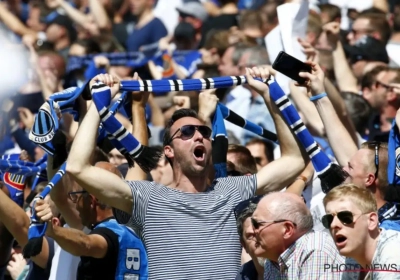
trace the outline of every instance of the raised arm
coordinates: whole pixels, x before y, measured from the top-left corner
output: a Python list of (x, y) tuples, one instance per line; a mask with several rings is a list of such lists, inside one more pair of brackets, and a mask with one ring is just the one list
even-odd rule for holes
[[(146, 114), (145, 109), (147, 101), (149, 97), (149, 92), (133, 92), (132, 95), (132, 108), (131, 106), (132, 114), (132, 133), (139, 142), (144, 145), (148, 146), (149, 139), (147, 125), (145, 116)], [(135, 166), (129, 169), (125, 178), (127, 180), (146, 180), (147, 174), (142, 170), (137, 163)], [(133, 79), (135, 80), (139, 79), (139, 78), (136, 72)]]
[[(108, 205), (126, 212), (131, 213), (133, 202), (131, 190), (127, 184), (118, 176), (101, 168), (95, 167), (90, 164), (90, 158), (95, 149), (98, 129), (100, 121), (99, 114), (95, 106), (92, 102), (85, 117), (82, 122), (75, 137), (67, 162), (66, 170), (80, 186)], [(119, 81), (113, 76), (106, 74), (101, 74), (91, 80), (90, 87), (96, 79), (107, 85), (112, 86), (113, 97), (119, 89)]]
[(295, 137), (284, 120), (279, 110), (273, 101), (271, 100), (269, 92), (269, 86), (265, 83), (253, 79), (253, 76), (266, 80), (269, 75), (268, 69), (256, 68), (246, 70), (246, 77), (250, 86), (259, 93), (263, 97), (265, 102), (274, 121), (281, 150), (281, 157), (262, 168), (257, 174), (257, 194), (264, 194), (268, 192), (281, 190), (286, 186), (292, 183), (295, 179), (303, 170), (309, 159), (303, 148), (298, 144)]
[[(324, 124), (326, 133), (330, 144), (337, 160), (340, 165), (343, 166), (347, 165), (351, 156), (355, 154), (358, 149), (351, 136), (340, 120), (329, 98), (324, 97), (318, 99), (314, 102)], [(315, 96), (325, 92), (324, 81), (324, 74), (319, 65), (311, 62), (308, 63), (313, 67), (312, 73), (300, 72), (301, 76), (310, 80), (311, 82), (311, 92), (313, 96)]]

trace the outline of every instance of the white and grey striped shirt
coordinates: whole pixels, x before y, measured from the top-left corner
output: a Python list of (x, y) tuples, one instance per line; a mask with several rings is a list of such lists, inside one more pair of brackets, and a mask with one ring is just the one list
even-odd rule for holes
[[(236, 228), (236, 224), (233, 209), (238, 203), (253, 196), (256, 190), (256, 175), (251, 176), (231, 177), (217, 179), (204, 193), (187, 193), (152, 182), (146, 181), (127, 181), (131, 188), (133, 196), (133, 214), (128, 223), (141, 237), (147, 250), (149, 265), (149, 279), (156, 280), (175, 279), (173, 280), (194, 279), (198, 280), (207, 279), (234, 279), (240, 266), (241, 248)], [(126, 220), (126, 213), (116, 210), (115, 215), (118, 221)]]

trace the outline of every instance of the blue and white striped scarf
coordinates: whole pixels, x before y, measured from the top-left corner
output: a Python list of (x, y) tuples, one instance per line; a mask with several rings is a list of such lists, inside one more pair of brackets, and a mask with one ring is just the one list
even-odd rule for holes
[(47, 227), (47, 223), (42, 223), (36, 214), (35, 208), (37, 200), (43, 200), (50, 192), (53, 187), (61, 180), (65, 173), (66, 165), (65, 161), (61, 166), (58, 171), (46, 186), (42, 192), (37, 196), (35, 198), (33, 202), (31, 210), (30, 225), (28, 232), (28, 242), (25, 246), (23, 250), (24, 256), (26, 258), (34, 257), (40, 253), (42, 248), (43, 236), (45, 235)]
[(76, 101), (82, 93), (83, 99), (91, 99), (87, 94), (86, 85), (80, 88), (74, 87), (66, 89), (61, 92), (56, 93), (50, 96), (49, 100), (44, 103), (40, 108), (38, 114), (36, 115), (34, 124), (29, 134), (29, 139), (38, 145), (49, 154), (54, 157), (54, 168), (58, 167), (67, 159), (66, 142), (66, 137), (59, 129), (59, 120), (57, 115), (63, 113), (69, 113), (73, 115), (76, 122), (79, 118), (79, 112)]
[(341, 167), (333, 163), (325, 153), (320, 148), (304, 124), (295, 108), (291, 103), (287, 96), (276, 82), (272, 82), (270, 85), (270, 96), (281, 112), (284, 118), (297, 137), (299, 141), (304, 147), (309, 156), (321, 182), (321, 187), (324, 193), (326, 193), (331, 189), (343, 183), (346, 178), (347, 174), (343, 171)]

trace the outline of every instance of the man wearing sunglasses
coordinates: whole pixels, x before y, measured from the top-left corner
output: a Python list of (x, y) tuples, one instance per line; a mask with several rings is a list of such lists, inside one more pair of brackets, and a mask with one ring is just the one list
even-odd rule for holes
[[(392, 230), (380, 229), (376, 201), (370, 192), (366, 189), (358, 187), (352, 184), (347, 184), (332, 189), (325, 197), (323, 201), (325, 208), (327, 214), (322, 219), (323, 224), (330, 232), (337, 248), (340, 254), (346, 257), (346, 270), (356, 270), (346, 274), (347, 279), (400, 279), (400, 249), (400, 232)], [(338, 265), (333, 263), (329, 270), (334, 271), (333, 265)], [(344, 270), (343, 265), (340, 270)]]
[[(237, 237), (233, 209), (238, 203), (251, 197), (256, 193), (263, 194), (270, 191), (279, 190), (293, 182), (305, 167), (306, 153), (302, 153), (294, 136), (280, 114), (279, 110), (270, 99), (267, 81), (269, 75), (268, 70), (256, 67), (247, 71), (246, 80), (264, 99), (274, 119), (279, 140), (282, 156), (266, 166), (256, 174), (251, 176), (233, 176), (214, 180), (210, 185), (206, 182), (213, 171), (211, 143), (211, 129), (205, 125), (195, 111), (188, 109), (176, 110), (166, 127), (164, 138), (164, 153), (173, 170), (173, 182), (168, 186), (146, 181), (125, 181), (113, 174), (90, 165), (89, 160), (94, 145), (99, 123), (99, 114), (94, 106), (89, 109), (76, 134), (67, 163), (67, 171), (88, 191), (109, 205), (117, 209), (114, 213), (117, 220), (125, 220), (127, 213), (131, 214), (128, 224), (136, 229), (145, 244), (149, 259), (149, 278), (154, 279), (234, 279), (240, 266), (241, 247)], [(99, 81), (111, 86), (114, 95), (119, 89), (119, 81), (110, 75), (103, 74), (98, 76)], [(210, 99), (215, 109), (217, 101), (215, 97)]]
[(241, 202), (234, 208), (234, 212), (236, 220), (237, 229), (241, 244), (244, 249), (251, 258), (251, 260), (243, 264), (237, 275), (235, 279), (238, 280), (254, 280), (263, 279), (264, 271), (264, 265), (265, 259), (256, 257), (255, 253), (256, 247), (260, 245), (257, 243), (251, 221), (251, 217), (255, 210), (262, 196), (256, 196)]
[[(313, 101), (322, 119), (328, 139), (336, 159), (348, 176), (345, 183), (352, 183), (360, 187), (368, 189), (373, 194), (377, 204), (380, 227), (387, 229), (400, 230), (400, 214), (399, 197), (387, 196), (388, 178), (387, 170), (388, 166), (388, 151), (387, 144), (379, 142), (369, 142), (363, 143), (359, 149), (350, 134), (339, 119), (330, 99), (327, 96)], [(302, 77), (310, 79), (311, 93), (314, 96), (325, 92), (324, 80), (325, 76), (319, 65), (310, 62), (312, 69), (312, 73), (299, 73)]]
[(259, 246), (256, 246), (255, 252), (255, 256), (267, 259), (264, 269), (264, 280), (288, 279), (305, 280), (313, 279), (336, 280), (342, 279), (340, 273), (325, 272), (323, 264), (344, 263), (344, 258), (340, 256), (329, 234), (323, 231), (313, 231), (313, 218), (309, 210), (301, 197), (293, 193), (285, 192), (275, 192), (265, 196), (260, 200), (254, 213), (251, 219), (252, 226)]

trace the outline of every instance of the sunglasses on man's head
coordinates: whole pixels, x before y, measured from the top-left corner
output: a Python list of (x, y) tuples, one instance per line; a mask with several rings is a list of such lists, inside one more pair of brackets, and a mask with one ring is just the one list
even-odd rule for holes
[(375, 159), (374, 161), (376, 169), (375, 174), (375, 181), (378, 177), (379, 165), (379, 154), (380, 142), (374, 141), (370, 141), (372, 142), (367, 142), (367, 144), (368, 146), (373, 148), (375, 153)]
[[(183, 140), (187, 140), (191, 139), (194, 135), (197, 129), (203, 137), (204, 138), (209, 139), (211, 136), (212, 131), (208, 126), (202, 125), (185, 125), (175, 131), (175, 133), (171, 136), (169, 141), (167, 142), (169, 143), (176, 138), (179, 138)], [(182, 132), (179, 136), (175, 137), (178, 133), (178, 132)]]
[(250, 205), (251, 204), (258, 204), (258, 203), (261, 199), (263, 197), (261, 194), (260, 196), (256, 196), (252, 197), (249, 199), (242, 201), (238, 204), (237, 205), (234, 209), (234, 214), (236, 219), (238, 218), (241, 213), (247, 209)]
[[(335, 214), (327, 214), (322, 217), (321, 221), (324, 227), (328, 229), (330, 229), (330, 228), (335, 216), (336, 216), (343, 225), (349, 225), (354, 223), (355, 222), (354, 218), (354, 214), (352, 212), (345, 210), (347, 211), (341, 211)], [(360, 216), (362, 215), (361, 213)]]

